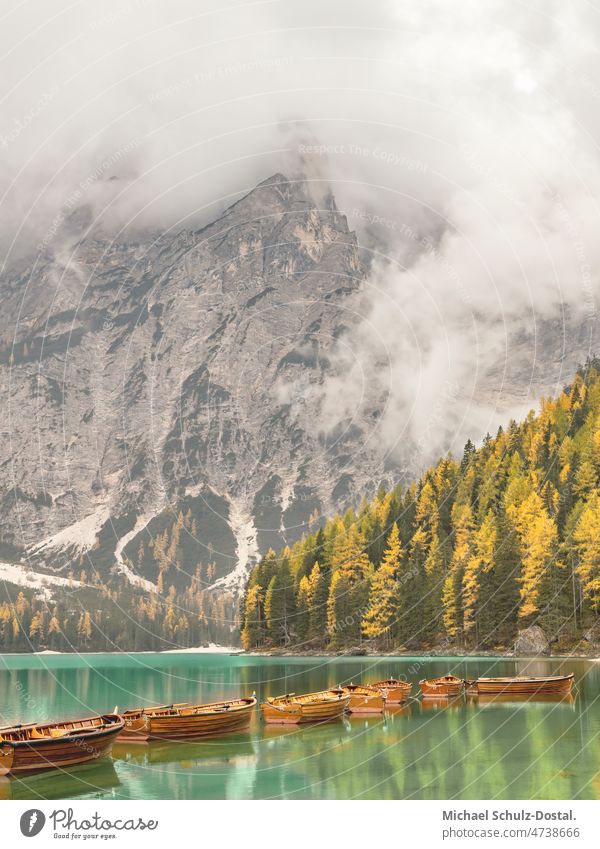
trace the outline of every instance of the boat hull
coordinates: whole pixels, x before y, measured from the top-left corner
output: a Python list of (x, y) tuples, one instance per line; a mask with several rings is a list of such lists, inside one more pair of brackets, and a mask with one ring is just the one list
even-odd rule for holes
[(420, 680), (420, 686), (422, 697), (427, 699), (432, 698), (437, 699), (446, 698), (450, 698), (458, 696), (462, 693), (464, 682), (460, 679), (452, 680), (436, 679)]
[(123, 727), (123, 722), (120, 718), (109, 727), (96, 731), (92, 730), (84, 735), (68, 734), (58, 737), (13, 741), (3, 739), (0, 743), (0, 775), (10, 775), (34, 773), (38, 771), (67, 767), (92, 761), (110, 755), (114, 743)]
[(385, 681), (381, 681), (369, 686), (379, 689), (385, 697), (386, 705), (399, 705), (407, 701), (412, 689), (412, 685), (410, 682), (396, 681), (391, 682)]
[(336, 697), (306, 702), (296, 701), (291, 700), (284, 703), (278, 704), (278, 700), (272, 700), (261, 705), (262, 716), (265, 723), (282, 725), (289, 724), (319, 723), (337, 720), (343, 717), (350, 700), (349, 696)]
[(469, 693), (486, 696), (493, 695), (512, 695), (517, 696), (540, 695), (561, 695), (570, 693), (573, 685), (573, 674), (565, 676), (554, 676), (543, 678), (527, 678), (523, 677), (511, 679), (506, 678), (486, 679), (478, 679), (469, 688)]
[(168, 709), (129, 711), (124, 714), (125, 725), (119, 739), (131, 742), (148, 742), (152, 740), (180, 740), (190, 738), (212, 737), (245, 730), (249, 727), (256, 700), (255, 698), (213, 706), (206, 705), (177, 707), (176, 709)]
[(349, 696), (348, 710), (352, 715), (375, 714), (380, 714), (384, 713), (386, 703), (386, 699), (383, 694), (379, 690), (372, 688), (355, 688), (357, 689), (344, 688), (343, 693)]

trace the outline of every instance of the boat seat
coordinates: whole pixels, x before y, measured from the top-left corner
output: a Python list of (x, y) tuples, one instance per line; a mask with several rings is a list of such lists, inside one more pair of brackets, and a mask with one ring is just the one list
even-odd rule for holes
[(42, 732), (37, 730), (36, 728), (32, 728), (30, 734), (31, 738), (37, 739), (46, 737), (47, 735)]
[(50, 736), (54, 738), (62, 737), (63, 736), (68, 733), (66, 729), (58, 728), (53, 728), (51, 729), (50, 730)]

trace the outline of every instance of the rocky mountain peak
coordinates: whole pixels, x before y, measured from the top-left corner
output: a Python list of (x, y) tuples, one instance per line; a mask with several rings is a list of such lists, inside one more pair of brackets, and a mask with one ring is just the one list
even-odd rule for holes
[(2, 430), (5, 463), (0, 472), (5, 521), (1, 536), (5, 554), (50, 574), (63, 574), (81, 562), (100, 572), (117, 570), (146, 587), (156, 587), (159, 576), (154, 563), (138, 562), (141, 542), (147, 551), (165, 524), (184, 511), (195, 528), (186, 547), (186, 562), (177, 564), (177, 581), (184, 585), (199, 564), (213, 563), (213, 579), (231, 585), (241, 582), (260, 550), (299, 537), (312, 518), (341, 504), (351, 483), (367, 492), (380, 477), (381, 457), (363, 455), (359, 471), (349, 461), (360, 447), (360, 421), (330, 450), (313, 426), (318, 414), (319, 388), (328, 367), (326, 350), (344, 326), (343, 305), (363, 278), (356, 238), (330, 195), (317, 204), (308, 184), (276, 173), (228, 208), (218, 219), (199, 230), (112, 240), (101, 234), (89, 234), (67, 258), (58, 252), (6, 279), (0, 363), (9, 397)]

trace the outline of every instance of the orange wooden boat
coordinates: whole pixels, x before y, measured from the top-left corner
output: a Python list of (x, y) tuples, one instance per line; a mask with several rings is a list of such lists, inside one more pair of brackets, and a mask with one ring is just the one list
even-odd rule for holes
[(431, 679), (425, 679), (419, 682), (423, 698), (446, 698), (460, 695), (464, 686), (464, 680), (451, 674)]
[(520, 696), (558, 694), (567, 694), (571, 692), (574, 678), (573, 673), (561, 676), (533, 677), (522, 676), (511, 678), (480, 678), (468, 683), (468, 690), (470, 694), (485, 695), (516, 695)]
[(197, 705), (177, 704), (147, 708), (138, 708), (125, 711), (122, 715), (125, 724), (120, 736), (121, 740), (144, 742), (154, 739), (179, 739), (206, 736), (213, 736), (243, 730), (249, 726), (253, 710), (257, 703), (256, 698), (252, 697), (215, 703)]
[(124, 726), (124, 721), (118, 714), (108, 714), (79, 720), (42, 724), (35, 723), (0, 728), (0, 775), (26, 773), (83, 763), (103, 757), (110, 754), (114, 741)]
[(370, 685), (371, 686), (380, 690), (386, 698), (386, 705), (395, 705), (400, 704), (408, 699), (412, 688), (412, 683), (396, 679), (387, 679)]
[(289, 694), (280, 697), (270, 698), (260, 706), (265, 723), (280, 724), (295, 724), (311, 722), (322, 722), (340, 719), (348, 707), (351, 698), (340, 690), (329, 690), (321, 692), (301, 695)]
[(350, 699), (348, 706), (348, 711), (352, 714), (380, 714), (384, 712), (386, 703), (386, 698), (380, 689), (372, 686), (362, 686), (351, 683), (339, 688), (344, 695), (349, 695)]

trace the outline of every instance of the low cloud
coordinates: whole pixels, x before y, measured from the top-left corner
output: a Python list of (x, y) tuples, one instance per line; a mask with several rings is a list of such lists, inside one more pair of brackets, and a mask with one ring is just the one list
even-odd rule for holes
[[(9, 11), (2, 25), (0, 167), (3, 260), (8, 265), (34, 245), (60, 255), (74, 225), (74, 212), (86, 207), (85, 226), (175, 228), (202, 225), (272, 172), (303, 173), (317, 198), (330, 186), (363, 247), (368, 276), (353, 306), (357, 321), (340, 346), (329, 351), (334, 366), (323, 389), (322, 428), (383, 397), (386, 407), (376, 432), (395, 457), (410, 442), (418, 465), (428, 453), (454, 448), (469, 434), (483, 433), (531, 404), (537, 392), (562, 383), (595, 327), (598, 290), (600, 168), (600, 62), (597, 50), (600, 20), (593, 6), (538, 1), (525, 6), (502, 2), (450, 4), (437, 0), (417, 4), (341, 2), (243, 2), (226, 7), (181, 0), (166, 5), (155, 0), (72, 4), (35, 1)], [(549, 325), (566, 339), (551, 352), (539, 331)], [(518, 374), (521, 383), (530, 367), (530, 392), (519, 398), (511, 391)], [(590, 328), (573, 347), (571, 327)], [(553, 364), (542, 376), (535, 371), (539, 360)]]

